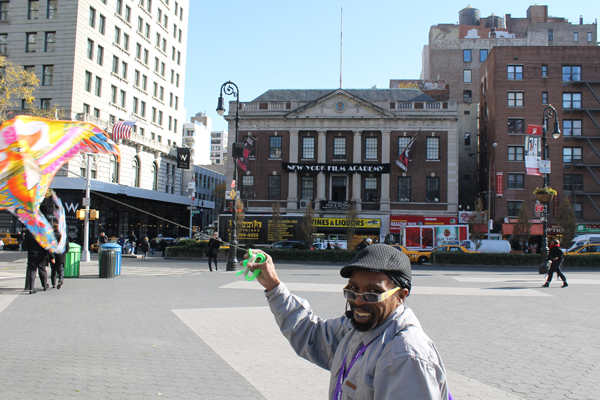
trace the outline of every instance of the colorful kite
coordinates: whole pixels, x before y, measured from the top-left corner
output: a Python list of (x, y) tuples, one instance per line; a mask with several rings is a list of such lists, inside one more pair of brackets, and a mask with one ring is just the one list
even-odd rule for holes
[(59, 168), (81, 152), (113, 154), (120, 158), (119, 150), (116, 145), (105, 132), (93, 124), (84, 122), (52, 120), (28, 116), (19, 116), (0, 125), (0, 209), (6, 209), (18, 218), (29, 230), (41, 246), (55, 254), (63, 251), (67, 239), (64, 209), (60, 200), (52, 193), (55, 209), (54, 214), (58, 221), (62, 240), (57, 242), (52, 227), (39, 208), (45, 197), (51, 182)]

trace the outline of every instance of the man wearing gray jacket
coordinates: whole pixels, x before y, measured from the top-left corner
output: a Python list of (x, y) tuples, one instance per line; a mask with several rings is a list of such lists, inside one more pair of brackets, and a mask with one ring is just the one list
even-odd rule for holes
[(340, 274), (349, 281), (343, 292), (350, 308), (343, 316), (324, 320), (313, 314), (307, 301), (291, 294), (285, 285), (278, 279), (272, 259), (267, 254), (265, 263), (248, 265), (250, 270), (261, 269), (257, 279), (265, 289), (270, 308), (280, 329), (298, 355), (331, 372), (328, 398), (337, 400), (350, 399), (373, 399), (448, 400), (449, 396), (445, 370), (440, 356), (432, 341), (423, 331), (418, 320), (412, 311), (403, 304), (410, 292), (412, 276), (410, 262), (406, 255), (392, 247), (384, 244), (374, 244), (359, 252), (349, 264), (341, 269)]

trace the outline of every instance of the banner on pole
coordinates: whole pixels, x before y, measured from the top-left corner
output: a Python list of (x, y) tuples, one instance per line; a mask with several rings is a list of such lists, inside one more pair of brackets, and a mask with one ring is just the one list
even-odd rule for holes
[(526, 174), (528, 175), (541, 176), (540, 170), (541, 150), (541, 141), (542, 127), (537, 125), (528, 125), (527, 133), (525, 137), (525, 158)]

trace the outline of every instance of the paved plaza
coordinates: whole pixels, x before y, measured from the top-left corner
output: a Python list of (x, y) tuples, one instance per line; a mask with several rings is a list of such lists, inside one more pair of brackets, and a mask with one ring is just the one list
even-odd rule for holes
[[(259, 283), (247, 281), (233, 272), (209, 272), (205, 261), (123, 258), (122, 275), (108, 279), (98, 279), (97, 259), (82, 265), (80, 277), (68, 279), (61, 290), (40, 291), (32, 296), (23, 290), (25, 279), (25, 253), (7, 252), (0, 255), (0, 399), (13, 399), (326, 399), (329, 373), (297, 357), (277, 328)], [(456, 400), (491, 399), (600, 399), (600, 269), (565, 269), (570, 287), (562, 289), (556, 279), (548, 289), (540, 287), (544, 279), (532, 268), (449, 267), (413, 266), (413, 290), (407, 301), (438, 348), (446, 367), (450, 389)], [(345, 303), (341, 291), (346, 281), (339, 276), (339, 264), (278, 264), (279, 277), (296, 294), (307, 299), (317, 315), (326, 318), (342, 315)]]

